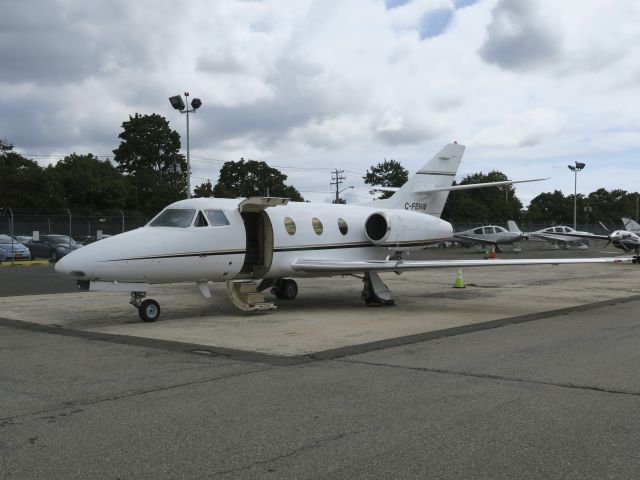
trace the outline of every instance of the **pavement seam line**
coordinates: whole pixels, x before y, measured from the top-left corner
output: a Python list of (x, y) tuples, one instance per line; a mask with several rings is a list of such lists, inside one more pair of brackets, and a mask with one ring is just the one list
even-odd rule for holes
[(266, 368), (252, 370), (243, 372), (239, 372), (201, 380), (161, 387), (123, 394), (91, 401), (79, 402), (75, 402), (63, 407), (60, 407), (47, 410), (0, 418), (0, 421), (15, 420), (13, 419), (24, 418), (49, 413), (71, 409), (78, 407), (86, 407), (127, 398), (131, 398), (136, 396), (165, 391), (191, 386), (200, 385), (221, 380), (267, 371), (274, 367), (264, 367)]
[(354, 432), (345, 432), (323, 438), (322, 438), (310, 444), (301, 446), (285, 454), (277, 455), (265, 460), (256, 461), (247, 466), (213, 472), (213, 475), (221, 475), (248, 470), (256, 466), (267, 464), (286, 458), (294, 456), (301, 452), (313, 449), (325, 443), (339, 440), (346, 436), (349, 433), (356, 433)]
[(526, 383), (536, 385), (552, 386), (562, 388), (585, 390), (618, 395), (640, 396), (640, 392), (625, 390), (613, 389), (602, 387), (569, 383), (554, 382), (534, 380), (530, 380), (521, 378), (497, 375), (441, 369), (422, 367), (414, 367), (356, 360), (342, 359), (336, 359), (337, 362), (349, 363), (375, 366), (379, 366), (440, 374), (462, 376), (485, 379), (505, 381), (519, 383)]

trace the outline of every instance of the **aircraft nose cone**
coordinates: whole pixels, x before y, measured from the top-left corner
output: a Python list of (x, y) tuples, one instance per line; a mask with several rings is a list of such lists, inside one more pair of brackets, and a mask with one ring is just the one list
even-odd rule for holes
[(79, 279), (89, 276), (93, 267), (82, 260), (82, 256), (79, 250), (71, 252), (65, 256), (56, 263), (54, 268), (57, 273)]

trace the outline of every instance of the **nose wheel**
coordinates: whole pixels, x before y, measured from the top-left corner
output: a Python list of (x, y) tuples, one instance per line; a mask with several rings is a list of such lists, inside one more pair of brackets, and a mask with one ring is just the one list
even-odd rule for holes
[(137, 308), (140, 319), (144, 322), (154, 322), (159, 318), (161, 310), (158, 302), (152, 299), (144, 299), (146, 292), (131, 292), (131, 298), (130, 303)]
[(152, 299), (148, 299), (143, 301), (138, 311), (139, 317), (145, 322), (154, 322), (159, 318), (160, 314), (160, 307), (157, 301)]

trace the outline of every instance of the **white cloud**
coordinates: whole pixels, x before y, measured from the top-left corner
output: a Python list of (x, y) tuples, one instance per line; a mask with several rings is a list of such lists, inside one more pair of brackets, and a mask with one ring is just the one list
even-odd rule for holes
[[(177, 9), (174, 2), (143, 0), (134, 3), (118, 0), (100, 4), (61, 0), (30, 2), (29, 10), (19, 2), (8, 2), (0, 20), (0, 89), (0, 132), (22, 152), (45, 154), (89, 151), (107, 156), (118, 144), (121, 123), (134, 113), (160, 113), (183, 135), (185, 119), (169, 107), (167, 97), (187, 90), (204, 102), (191, 124), (195, 175), (213, 180), (220, 163), (199, 159), (234, 160), (241, 156), (312, 169), (318, 165), (361, 172), (386, 157), (400, 160), (413, 172), (445, 142), (456, 139), (468, 145), (463, 172), (501, 170), (511, 177), (535, 177), (546, 171), (558, 172), (551, 183), (518, 188), (525, 194), (573, 187), (565, 166), (575, 159), (589, 163), (581, 177), (584, 187), (604, 185), (636, 190), (640, 180), (633, 163), (638, 154), (637, 85), (640, 75), (640, 6), (630, 0), (604, 5), (597, 0), (507, 2), (500, 0), (345, 0), (340, 2), (267, 0), (261, 2), (193, 1)], [(301, 190), (326, 191), (328, 182), (320, 172), (291, 171), (289, 180)], [(323, 200), (328, 195), (318, 194), (308, 197)], [(352, 180), (361, 189), (361, 181), (355, 174)]]

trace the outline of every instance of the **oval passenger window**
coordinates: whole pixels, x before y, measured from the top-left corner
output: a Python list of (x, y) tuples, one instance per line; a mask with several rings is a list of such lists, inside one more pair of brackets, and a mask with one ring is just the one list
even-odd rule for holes
[(338, 224), (339, 230), (341, 233), (341, 234), (346, 235), (348, 232), (348, 227), (347, 223), (343, 218), (339, 218), (338, 220)]
[(284, 225), (286, 230), (289, 235), (294, 235), (296, 232), (296, 225), (292, 218), (288, 217), (284, 217)]

